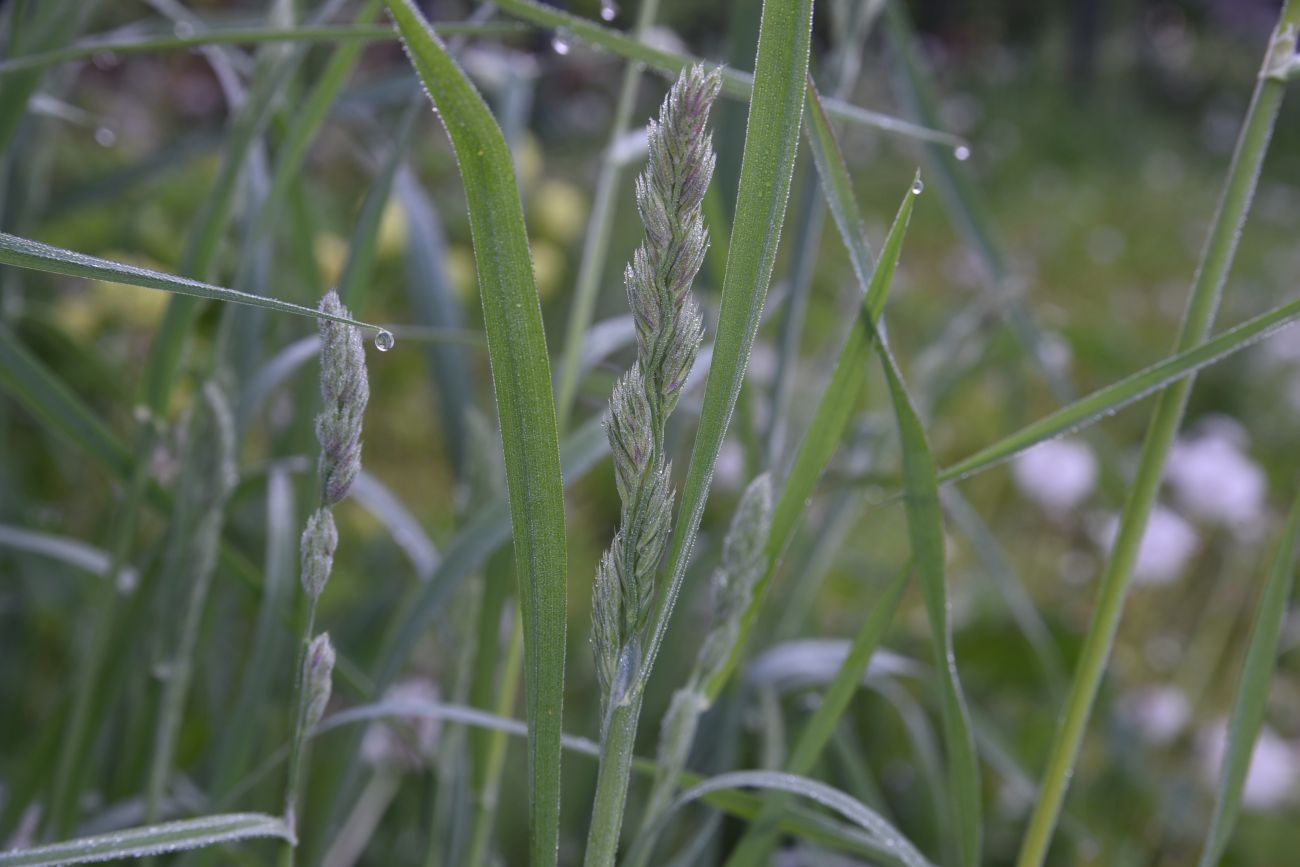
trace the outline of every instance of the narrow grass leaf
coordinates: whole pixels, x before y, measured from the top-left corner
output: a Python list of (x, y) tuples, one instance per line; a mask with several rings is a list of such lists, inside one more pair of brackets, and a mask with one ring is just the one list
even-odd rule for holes
[(262, 814), (242, 813), (209, 816), (130, 829), (67, 841), (30, 849), (0, 853), (0, 867), (44, 867), (142, 857), (240, 841), (252, 838), (275, 837), (292, 841), (292, 833), (280, 818)]
[(956, 668), (945, 578), (945, 540), (936, 469), (925, 432), (888, 346), (882, 338), (878, 345), (898, 423), (901, 444), (906, 511), (911, 548), (931, 627), (940, 690), (943, 731), (948, 764), (948, 782), (961, 864), (972, 867), (980, 862), (981, 812), (979, 769), (969, 719)]
[(1293, 505), (1281, 537), (1268, 579), (1259, 601), (1231, 715), (1212, 819), (1198, 867), (1212, 867), (1220, 861), (1226, 849), (1240, 810), (1242, 795), (1256, 740), (1262, 727), (1278, 653), (1282, 628), (1296, 576), (1297, 547), (1300, 536), (1300, 496)]
[(808, 83), (807, 126), (824, 193), (859, 280), (865, 288), (859, 324), (850, 330), (830, 379), (801, 442), (773, 512), (773, 518), (767, 546), (768, 569), (756, 585), (751, 603), (741, 619), (740, 637), (726, 666), (706, 683), (706, 694), (715, 699), (738, 663), (747, 636), (753, 627), (782, 555), (789, 544), (806, 503), (842, 437), (854, 405), (866, 382), (868, 354), (875, 338), (876, 326), (891, 288), (906, 223), (910, 219), (915, 193), (906, 194), (885, 244), (879, 266), (873, 264), (862, 221), (846, 167), (815, 89)]
[[(108, 577), (112, 566), (111, 558), (107, 552), (79, 540), (64, 536), (36, 531), (14, 526), (0, 524), (0, 547), (44, 556), (101, 577)], [(130, 591), (138, 579), (138, 572), (128, 567), (119, 570), (115, 580), (120, 591)]]
[(557, 431), (545, 335), (512, 159), (505, 138), (480, 96), (410, 0), (386, 0), (412, 62), (452, 139), (465, 188), (504, 450), (525, 641), (525, 693), (530, 730), (529, 767), (531, 864), (553, 864), (557, 858), (560, 797), (560, 743), (564, 677), (567, 575), (564, 504)]
[[(635, 62), (643, 63), (654, 70), (673, 78), (685, 69), (703, 61), (693, 56), (649, 45), (610, 28), (532, 0), (499, 0), (496, 5), (503, 11), (537, 25), (556, 28), (579, 39)], [(827, 109), (837, 119), (916, 139), (942, 142), (952, 147), (963, 146), (963, 139), (948, 133), (920, 126), (899, 118), (865, 109), (839, 100), (827, 100)], [(745, 73), (723, 68), (723, 93), (742, 101), (749, 100), (754, 86), (754, 77)], [(705, 63), (706, 67), (716, 65)]]
[(132, 285), (164, 291), (178, 295), (242, 304), (315, 319), (322, 318), (377, 331), (377, 326), (344, 317), (328, 315), (309, 307), (136, 266), (112, 261), (0, 232), (0, 264), (85, 279)]
[(723, 286), (717, 331), (697, 432), (682, 494), (670, 557), (670, 579), (642, 668), (642, 686), (650, 671), (667, 630), (674, 604), (681, 588), (710, 487), (714, 466), (735, 407), (766, 297), (785, 216), (802, 121), (811, 32), (812, 0), (789, 3), (773, 1), (763, 3), (752, 96), (743, 153), (739, 188)]
[(878, 845), (907, 867), (931, 867), (930, 863), (909, 840), (888, 821), (875, 811), (840, 790), (805, 776), (769, 771), (740, 771), (714, 776), (694, 785), (677, 798), (665, 816), (708, 794), (727, 789), (756, 788), (788, 793), (810, 799), (842, 815), (863, 830)]
[(1172, 355), (1159, 362), (1092, 393), (1032, 423), (944, 469), (939, 474), (940, 483), (946, 483), (964, 479), (1007, 461), (1041, 442), (1079, 430), (1139, 400), (1169, 387), (1271, 335), (1300, 318), (1300, 299), (1281, 305), (1222, 332), (1217, 336)]
[[(32, 54), (0, 62), (0, 77), (43, 68), (67, 62), (88, 59), (105, 52), (117, 55), (166, 52), (226, 44), (296, 43), (356, 43), (396, 41), (398, 37), (391, 27), (379, 26), (337, 25), (333, 26), (212, 28), (192, 35), (153, 34), (125, 37), (101, 36), (90, 37), (59, 49)], [(485, 36), (510, 36), (529, 32), (528, 26), (512, 22), (439, 22), (438, 31), (446, 35)]]

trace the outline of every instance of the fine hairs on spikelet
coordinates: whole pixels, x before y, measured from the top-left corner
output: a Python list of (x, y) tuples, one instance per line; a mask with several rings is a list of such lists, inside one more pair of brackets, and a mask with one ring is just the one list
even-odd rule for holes
[(698, 353), (704, 329), (698, 307), (690, 291), (708, 245), (700, 207), (716, 162), (706, 127), (709, 111), (721, 88), (721, 73), (696, 66), (682, 75), (672, 87), (656, 119), (649, 122), (649, 163), (636, 181), (636, 198), (646, 235), (625, 270), (626, 293), (635, 320), (638, 348), (637, 361), (615, 384), (606, 425), (622, 507), (619, 530), (598, 564), (593, 591), (593, 639), (597, 671), (606, 700), (622, 701), (624, 689), (638, 670), (642, 637), (648, 627), (655, 597), (655, 574), (669, 541), (673, 499), (671, 467), (664, 450), (664, 428)]

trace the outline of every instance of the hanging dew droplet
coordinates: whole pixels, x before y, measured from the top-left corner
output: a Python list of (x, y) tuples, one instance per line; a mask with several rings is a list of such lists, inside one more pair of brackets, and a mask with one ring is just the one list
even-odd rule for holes
[(117, 134), (110, 126), (99, 126), (94, 133), (94, 139), (101, 147), (108, 148), (112, 147), (117, 141)]
[(605, 22), (613, 21), (618, 14), (619, 9), (616, 3), (611, 0), (601, 0), (600, 9), (600, 16)]
[(918, 195), (922, 193), (924, 189), (924, 185), (921, 179), (917, 178), (911, 186), (911, 191), (913, 195)]
[(564, 56), (570, 53), (571, 47), (571, 42), (567, 32), (561, 29), (556, 31), (553, 36), (551, 42), (552, 49), (557, 55)]
[(970, 148), (964, 145), (959, 145), (954, 150), (954, 157), (959, 161), (965, 162), (970, 158), (971, 154)]
[(181, 21), (174, 25), (173, 30), (175, 37), (179, 39), (189, 39), (195, 35), (195, 29), (192, 23)]
[(389, 331), (385, 329), (379, 329), (375, 335), (374, 340), (374, 344), (376, 349), (381, 352), (388, 352), (394, 347), (395, 343), (394, 335)]

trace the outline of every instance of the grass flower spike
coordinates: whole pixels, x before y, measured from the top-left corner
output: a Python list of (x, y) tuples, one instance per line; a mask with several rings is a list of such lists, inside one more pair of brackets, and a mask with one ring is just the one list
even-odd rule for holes
[[(321, 319), (319, 325), (321, 344), (321, 386), (323, 408), (316, 421), (317, 436), (321, 446), (319, 470), (324, 505), (333, 505), (345, 498), (360, 469), (362, 419), (369, 395), (364, 349), (359, 329), (333, 320)], [(346, 317), (350, 315), (335, 292), (331, 290), (322, 300), (319, 307), (320, 312), (333, 316)]]
[[(320, 382), (323, 407), (315, 422), (321, 452), (318, 467), (321, 496), (319, 506), (308, 519), (300, 541), (301, 582), (307, 598), (307, 611), (300, 644), (295, 722), (289, 762), (284, 821), (292, 833), (296, 827), (297, 804), (302, 786), (303, 751), (309, 734), (322, 718), (330, 697), (335, 652), (327, 634), (313, 635), (317, 603), (331, 574), (338, 536), (332, 507), (346, 497), (360, 470), (362, 421), (369, 394), (364, 348), (358, 327), (322, 318), (319, 322), (320, 340)], [(332, 290), (325, 295), (317, 309), (326, 315), (351, 318), (336, 292)], [(283, 864), (293, 864), (293, 843), (285, 849)]]
[(702, 337), (702, 319), (690, 289), (708, 245), (700, 207), (715, 165), (711, 141), (705, 129), (709, 111), (721, 88), (720, 74), (696, 66), (675, 82), (657, 118), (649, 124), (649, 163), (636, 182), (637, 203), (647, 233), (626, 269), (626, 288), (636, 324), (638, 355), (635, 365), (618, 380), (613, 392), (607, 426), (622, 506), (619, 529), (597, 568), (593, 605), (593, 640), (602, 688), (608, 704), (625, 701), (627, 687), (639, 669), (642, 638), (650, 619), (655, 597), (654, 576), (670, 539), (672, 496), (670, 465), (664, 453), (664, 429), (696, 356)]

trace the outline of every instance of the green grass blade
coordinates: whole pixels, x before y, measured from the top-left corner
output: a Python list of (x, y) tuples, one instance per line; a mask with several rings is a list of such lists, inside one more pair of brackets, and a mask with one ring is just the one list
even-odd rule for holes
[(567, 576), (564, 503), (558, 440), (545, 335), (512, 159), (506, 141), (486, 105), (410, 0), (386, 0), (413, 63), (438, 110), (456, 152), (466, 192), (505, 459), (525, 641), (525, 693), (530, 732), (529, 746), (532, 864), (553, 864), (557, 857), (560, 798), (560, 740), (564, 677)]
[[(785, 764), (785, 772), (792, 774), (807, 774), (830, 741), (851, 701), (861, 684), (873, 654), (882, 641), (900, 602), (912, 567), (910, 563), (893, 578), (856, 634), (844, 659), (834, 678), (822, 693), (817, 709), (804, 725)], [(731, 867), (765, 863), (777, 838), (777, 823), (789, 798), (782, 796), (768, 797), (762, 813), (748, 828), (726, 863)]]
[(133, 465), (131, 454), (122, 443), (64, 382), (19, 342), (7, 327), (0, 326), (0, 386), (26, 407), (46, 425), (86, 451), (118, 478), (125, 478)]
[(132, 265), (112, 261), (0, 232), (0, 264), (80, 278), (132, 285), (164, 291), (177, 295), (241, 304), (312, 318), (325, 318), (371, 330), (378, 330), (378, 326), (356, 320), (324, 314), (305, 306)]
[(292, 833), (280, 818), (261, 814), (244, 813), (209, 816), (124, 830), (52, 844), (31, 849), (0, 853), (0, 867), (46, 867), (141, 857), (240, 841), (252, 838), (271, 837), (292, 840)]
[(945, 541), (936, 468), (924, 430), (889, 348), (882, 338), (878, 344), (900, 432), (908, 530), (915, 564), (930, 623), (935, 650), (935, 666), (939, 679), (944, 740), (947, 754), (949, 795), (951, 799), (960, 863), (972, 867), (980, 863), (981, 811), (979, 769), (969, 719), (956, 668), (945, 580)]
[(723, 286), (718, 328), (695, 442), (684, 485), (670, 557), (670, 581), (657, 617), (640, 678), (643, 686), (663, 640), (682, 583), (703, 512), (717, 457), (737, 400), (763, 308), (784, 221), (802, 121), (812, 19), (812, 0), (789, 3), (772, 0), (764, 3), (755, 66), (754, 85), (744, 147), (739, 188)]
[[(1028, 825), (1017, 862), (1018, 867), (1039, 867), (1046, 858), (1121, 618), (1129, 582), (1151, 510), (1157, 498), (1166, 460), (1180, 426), (1194, 380), (1188, 376), (1160, 395), (1151, 418), (1138, 467), (1126, 499), (1115, 543), (1100, 581), (1096, 605), (1063, 714), (1046, 763), (1039, 795)], [(1300, 0), (1286, 0), (1265, 55), (1252, 102), (1240, 133), (1219, 204), (1188, 299), (1176, 349), (1186, 350), (1205, 340), (1212, 327), (1278, 115), (1287, 83), (1273, 72), (1295, 55), (1300, 23)]]
[(841, 791), (811, 778), (792, 774), (767, 771), (739, 771), (711, 777), (693, 786), (678, 797), (663, 818), (705, 795), (725, 789), (757, 788), (783, 792), (810, 799), (840, 814), (858, 826), (882, 849), (907, 867), (930, 867), (930, 863), (902, 833), (875, 811)]
[(1201, 370), (1226, 358), (1273, 334), (1300, 318), (1300, 299), (1276, 307), (1187, 350), (1180, 351), (1160, 362), (1092, 393), (943, 469), (939, 475), (940, 484), (944, 484), (964, 479), (1003, 463), (1039, 443), (1083, 428), (1143, 398), (1185, 381)]
[(862, 221), (845, 164), (816, 91), (809, 80), (806, 127), (828, 205), (845, 245), (853, 268), (865, 290), (860, 325), (852, 328), (841, 350), (835, 368), (799, 447), (774, 509), (767, 547), (768, 567), (755, 587), (752, 600), (741, 620), (740, 637), (728, 662), (705, 686), (705, 693), (715, 699), (738, 663), (780, 559), (793, 535), (806, 503), (843, 434), (854, 405), (866, 382), (868, 357), (878, 321), (889, 293), (902, 240), (901, 226), (909, 220), (915, 194), (906, 194), (883, 251), (879, 267), (873, 264)]
[[(674, 78), (683, 70), (702, 61), (693, 56), (648, 45), (617, 31), (586, 19), (531, 0), (500, 0), (496, 4), (502, 11), (540, 26), (557, 28), (577, 38), (630, 60), (646, 64), (650, 68)], [(962, 138), (944, 132), (927, 128), (892, 116), (867, 110), (839, 100), (828, 100), (826, 106), (831, 115), (837, 119), (921, 140), (941, 142), (953, 147), (964, 145)], [(722, 94), (744, 101), (750, 100), (755, 78), (748, 74), (724, 68)]]
[[(172, 33), (123, 37), (91, 37), (60, 49), (36, 53), (0, 62), (0, 77), (40, 69), (67, 62), (88, 59), (105, 52), (120, 55), (164, 52), (227, 44), (298, 43), (361, 43), (397, 40), (397, 35), (390, 26), (305, 26), (296, 28), (266, 27), (214, 28), (193, 35), (179, 36)], [(509, 36), (529, 32), (525, 25), (508, 22), (447, 22), (438, 24), (438, 32), (448, 35), (483, 36)]]
[(1223, 857), (1238, 815), (1246, 776), (1250, 767), (1255, 743), (1262, 726), (1267, 705), (1269, 689), (1277, 659), (1282, 628), (1296, 574), (1297, 546), (1300, 535), (1300, 496), (1293, 505), (1281, 537), (1267, 583), (1260, 598), (1230, 720), (1213, 815), (1198, 867), (1213, 867)]

